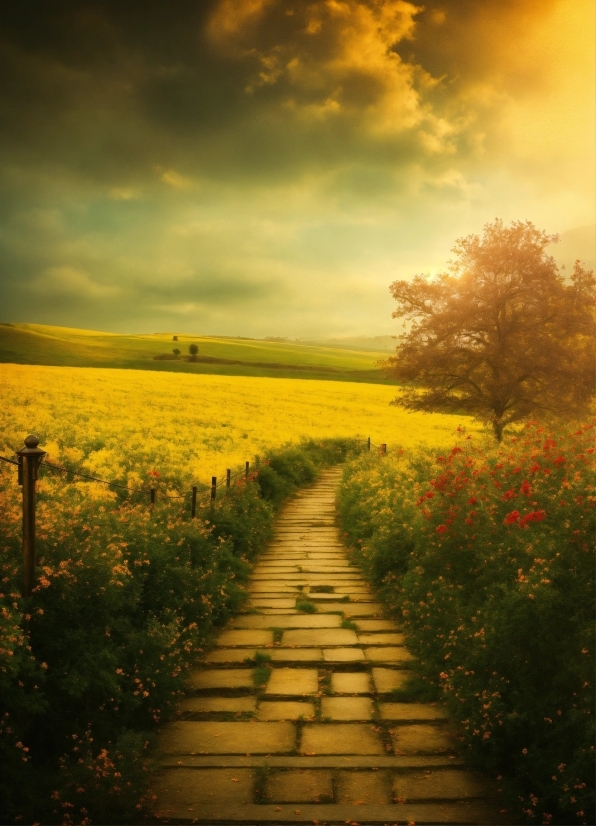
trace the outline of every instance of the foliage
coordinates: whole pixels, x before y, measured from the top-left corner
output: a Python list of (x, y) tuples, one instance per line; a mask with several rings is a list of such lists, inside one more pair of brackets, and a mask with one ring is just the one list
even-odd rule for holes
[(37, 585), (27, 601), (19, 595), (22, 576), (20, 493), (12, 466), (0, 467), (0, 508), (3, 512), (0, 611), (0, 818), (2, 822), (87, 823), (145, 822), (143, 796), (152, 728), (172, 716), (184, 687), (185, 675), (218, 626), (243, 604), (250, 562), (269, 538), (281, 489), (287, 495), (329, 461), (343, 458), (354, 444), (340, 439), (332, 443), (307, 443), (271, 454), (270, 463), (277, 467), (275, 478), (261, 489), (257, 470), (247, 480), (242, 474), (227, 494), (212, 504), (206, 496), (199, 497), (197, 519), (189, 519), (188, 501), (159, 497), (153, 509), (133, 497), (125, 501), (103, 492), (94, 482), (70, 482), (43, 469), (38, 488), (38, 554)]
[(366, 455), (345, 470), (340, 499), (342, 525), (358, 559), (402, 618), (411, 651), (418, 657), (421, 675), (429, 687), (443, 694), (460, 726), (474, 763), (500, 775), (511, 803), (529, 823), (594, 823), (594, 728), (593, 705), (594, 683), (594, 425), (587, 425), (568, 433), (551, 434), (531, 423), (522, 434), (497, 448), (478, 447), (463, 433), (451, 451), (438, 456), (431, 451), (397, 452), (385, 459)]
[(395, 281), (390, 288), (399, 306), (392, 316), (412, 320), (412, 328), (401, 336), (396, 355), (388, 361), (392, 375), (401, 380), (420, 383), (422, 390), (414, 387), (395, 401), (409, 409), (431, 411), (460, 410), (490, 423), (499, 442), (506, 425), (545, 411), (576, 416), (594, 394), (594, 364), (596, 357), (593, 321), (596, 280), (592, 272), (586, 272), (577, 261), (569, 283), (565, 283), (546, 247), (558, 238), (536, 229), (531, 222), (514, 222), (506, 227), (498, 220), (485, 226), (482, 238), (473, 235), (457, 240), (449, 274), (442, 274), (432, 283), (417, 275), (412, 281)]
[(188, 351), (190, 355), (190, 359), (191, 361), (195, 361), (197, 356), (199, 352), (199, 346), (194, 342), (189, 345), (188, 350)]

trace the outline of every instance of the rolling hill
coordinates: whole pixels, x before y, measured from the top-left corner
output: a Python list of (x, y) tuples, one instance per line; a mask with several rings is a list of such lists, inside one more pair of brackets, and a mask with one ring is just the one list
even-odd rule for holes
[[(141, 335), (127, 335), (45, 325), (0, 323), (0, 363), (30, 364), (80, 367), (99, 367), (207, 374), (282, 377), (380, 383), (390, 383), (378, 365), (379, 360), (387, 357), (387, 350), (371, 351), (301, 343), (218, 337), (179, 335), (175, 341), (173, 332)], [(191, 343), (199, 345), (199, 354), (195, 362), (188, 361), (188, 348)], [(177, 359), (173, 356), (172, 349), (177, 347), (183, 354)]]

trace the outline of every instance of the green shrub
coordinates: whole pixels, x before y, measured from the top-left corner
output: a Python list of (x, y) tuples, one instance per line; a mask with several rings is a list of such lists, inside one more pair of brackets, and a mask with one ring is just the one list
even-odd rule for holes
[(431, 691), (442, 692), (461, 728), (475, 764), (500, 775), (511, 804), (519, 806), (520, 816), (533, 823), (594, 823), (594, 718), (593, 714), (594, 632), (594, 429), (591, 425), (554, 437), (532, 424), (522, 435), (497, 448), (477, 448), (465, 437), (447, 454), (433, 457), (430, 451), (381, 459), (367, 456), (345, 469), (340, 501), (342, 524), (355, 554), (403, 620), (410, 648), (419, 660), (421, 676)]

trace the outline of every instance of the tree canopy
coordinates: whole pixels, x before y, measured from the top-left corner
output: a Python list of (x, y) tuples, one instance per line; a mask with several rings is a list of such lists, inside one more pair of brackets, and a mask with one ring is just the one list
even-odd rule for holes
[(462, 411), (491, 424), (497, 439), (501, 440), (504, 426), (529, 416), (550, 413), (575, 416), (583, 411), (594, 394), (596, 351), (594, 335), (595, 278), (592, 271), (586, 271), (577, 260), (570, 278), (564, 278), (555, 261), (545, 249), (559, 238), (537, 229), (530, 221), (516, 221), (505, 227), (500, 219), (484, 226), (483, 234), (458, 239), (447, 272), (431, 280), (417, 274), (411, 281), (397, 280), (389, 288), (398, 305), (392, 316), (410, 322), (398, 340), (396, 354), (385, 363), (393, 376), (409, 384), (393, 403), (417, 411)]

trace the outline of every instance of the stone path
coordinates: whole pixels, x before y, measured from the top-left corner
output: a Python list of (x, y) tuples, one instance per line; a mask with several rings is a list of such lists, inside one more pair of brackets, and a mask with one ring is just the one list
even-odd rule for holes
[(402, 686), (413, 663), (398, 627), (388, 619), (359, 571), (349, 563), (335, 524), (335, 492), (341, 470), (325, 471), (315, 485), (302, 491), (287, 505), (278, 520), (274, 539), (260, 559), (251, 579), (248, 612), (234, 618), (192, 676), (181, 720), (163, 726), (160, 736), (160, 768), (154, 784), (158, 820), (234, 824), (330, 823), (385, 824), (491, 824), (508, 822), (500, 812), (494, 785), (464, 767), (456, 740), (440, 705), (398, 702), (393, 692)]

